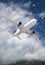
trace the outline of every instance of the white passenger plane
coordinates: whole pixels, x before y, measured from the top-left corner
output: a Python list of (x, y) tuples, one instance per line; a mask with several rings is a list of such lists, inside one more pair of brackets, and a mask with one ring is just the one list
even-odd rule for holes
[(5, 18), (9, 21), (15, 24), (15, 25), (18, 29), (17, 30), (14, 34), (14, 36), (16, 36), (20, 39), (22, 39), (18, 36), (22, 33), (26, 33), (27, 34), (34, 35), (35, 33), (36, 32), (29, 29), (29, 28), (33, 27), (37, 22), (37, 20), (35, 19), (33, 19), (28, 22), (24, 25), (23, 26), (22, 22), (15, 22), (4, 16), (3, 17)]

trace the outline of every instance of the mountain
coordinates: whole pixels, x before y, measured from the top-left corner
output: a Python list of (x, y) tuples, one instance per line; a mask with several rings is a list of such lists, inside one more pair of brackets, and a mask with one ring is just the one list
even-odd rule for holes
[(33, 60), (29, 61), (19, 61), (15, 63), (7, 64), (10, 65), (45, 65), (45, 61)]

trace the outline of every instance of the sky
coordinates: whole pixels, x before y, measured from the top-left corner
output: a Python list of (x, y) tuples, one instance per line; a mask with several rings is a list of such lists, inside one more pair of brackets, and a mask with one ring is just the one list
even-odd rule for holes
[(32, 59), (41, 60), (45, 61), (45, 0), (0, 0), (0, 15), (1, 15), (5, 16), (14, 21), (19, 22), (21, 21), (23, 24), (27, 23), (29, 21), (34, 18), (38, 21), (37, 22), (35, 26), (30, 29), (33, 30), (36, 32), (36, 36), (34, 36), (38, 39), (37, 40), (32, 37), (28, 36), (30, 35), (24, 34), (24, 33), (20, 35), (20, 36), (22, 40), (20, 40), (13, 35), (15, 33), (16, 29), (15, 25), (14, 24), (10, 22), (6, 19), (2, 17), (0, 17), (0, 64), (4, 63), (3, 64), (14, 62), (21, 60), (31, 60)]

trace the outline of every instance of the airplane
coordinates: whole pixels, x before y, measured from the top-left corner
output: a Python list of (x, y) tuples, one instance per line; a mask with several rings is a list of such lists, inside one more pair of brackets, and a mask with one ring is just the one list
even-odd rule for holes
[(33, 31), (28, 28), (30, 28), (34, 26), (37, 22), (37, 20), (35, 18), (31, 20), (24, 25), (23, 26), (22, 22), (15, 22), (9, 19), (8, 17), (2, 16), (3, 17), (7, 19), (7, 20), (11, 22), (18, 28), (16, 32), (14, 33), (14, 37), (15, 36), (21, 40), (22, 39), (18, 36), (22, 33), (25, 33), (31, 35), (31, 36), (35, 34), (35, 33), (34, 29)]

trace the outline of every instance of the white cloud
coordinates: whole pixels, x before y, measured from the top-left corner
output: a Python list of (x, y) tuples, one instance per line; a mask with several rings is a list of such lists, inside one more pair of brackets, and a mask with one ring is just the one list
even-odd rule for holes
[(37, 5), (33, 4), (33, 8), (34, 7)]
[(39, 16), (40, 17), (43, 19), (44, 17), (45, 19), (45, 11), (44, 11), (40, 13)]
[(24, 3), (23, 6), (27, 8), (29, 8), (31, 4), (31, 0), (30, 2)]
[[(22, 40), (19, 40), (18, 38), (10, 34), (9, 32), (7, 32), (9, 27), (10, 28), (10, 26), (12, 26), (13, 24), (12, 24), (6, 20), (6, 19), (2, 17), (2, 18), (0, 18), (0, 60), (4, 65), (5, 63), (10, 63), (15, 61), (15, 62), (19, 60), (25, 59), (25, 60), (31, 60), (31, 59), (40, 59), (40, 60), (43, 60), (43, 59), (45, 60), (45, 52), (44, 52), (45, 51), (45, 48), (43, 48), (41, 41), (38, 39), (38, 37), (36, 36), (37, 40), (31, 37), (28, 37), (28, 35), (25, 34), (22, 34), (20, 36)], [(10, 19), (14, 21), (17, 21), (17, 22), (22, 21), (24, 24), (26, 22), (33, 18), (34, 15), (33, 14), (30, 16), (29, 14), (31, 14), (28, 11), (24, 10), (16, 5), (14, 5), (15, 8), (15, 10), (13, 10), (13, 5), (10, 6), (7, 6), (5, 4), (2, 4), (0, 3), (1, 4), (1, 8), (0, 9), (2, 10), (0, 12), (1, 15), (7, 16)], [(29, 16), (26, 17), (26, 15), (29, 15)], [(40, 54), (41, 54), (41, 55)], [(40, 56), (39, 56), (40, 55)]]

